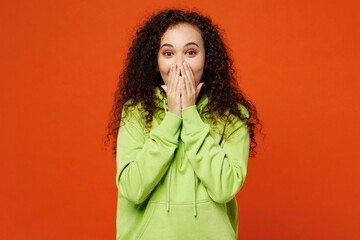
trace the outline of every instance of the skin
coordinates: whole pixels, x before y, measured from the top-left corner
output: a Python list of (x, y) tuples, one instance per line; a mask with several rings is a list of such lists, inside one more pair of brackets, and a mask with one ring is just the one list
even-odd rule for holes
[(158, 66), (157, 71), (159, 71), (165, 84), (161, 86), (165, 91), (167, 95), (168, 105), (168, 111), (173, 113), (181, 117), (181, 110), (188, 107), (196, 104), (197, 97), (203, 85), (200, 81), (203, 73), (205, 60), (205, 53), (204, 42), (201, 36), (201, 31), (196, 27), (187, 23), (181, 23), (183, 24), (178, 24), (168, 29), (161, 38), (160, 47), (157, 58)]

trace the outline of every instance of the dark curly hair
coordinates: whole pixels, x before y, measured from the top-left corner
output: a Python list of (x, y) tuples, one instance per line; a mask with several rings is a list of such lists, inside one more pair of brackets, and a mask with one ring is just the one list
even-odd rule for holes
[[(202, 94), (206, 93), (209, 99), (208, 104), (205, 108), (204, 114), (214, 124), (220, 119), (231, 121), (228, 117), (232, 114), (238, 117), (247, 124), (251, 141), (250, 146), (249, 156), (254, 157), (256, 153), (254, 149), (257, 145), (255, 139), (255, 135), (258, 125), (262, 127), (262, 122), (258, 119), (255, 105), (251, 101), (246, 99), (245, 94), (239, 89), (236, 79), (234, 75), (235, 71), (232, 66), (233, 62), (228, 55), (222, 38), (219, 33), (223, 31), (217, 25), (213, 24), (210, 18), (201, 15), (195, 11), (188, 11), (177, 9), (166, 9), (153, 15), (141, 26), (136, 30), (136, 38), (133, 39), (132, 45), (129, 49), (125, 63), (125, 68), (120, 76), (118, 86), (114, 96), (114, 102), (108, 124), (107, 142), (110, 136), (114, 137), (113, 146), (114, 153), (116, 156), (116, 141), (121, 119), (121, 114), (124, 106), (125, 113), (130, 106), (133, 107), (140, 103), (143, 109), (142, 116), (147, 129), (151, 128), (152, 117), (158, 111), (165, 111), (158, 107), (156, 103), (159, 100), (155, 93), (155, 89), (164, 83), (160, 74), (157, 70), (157, 54), (159, 50), (161, 38), (168, 28), (181, 23), (188, 23), (193, 25), (200, 29), (205, 46), (205, 66), (201, 81), (205, 83), (205, 87), (202, 87), (198, 97), (199, 100)], [(242, 104), (249, 111), (249, 117), (245, 116), (238, 107), (238, 103)], [(131, 104), (123, 104), (130, 100)]]

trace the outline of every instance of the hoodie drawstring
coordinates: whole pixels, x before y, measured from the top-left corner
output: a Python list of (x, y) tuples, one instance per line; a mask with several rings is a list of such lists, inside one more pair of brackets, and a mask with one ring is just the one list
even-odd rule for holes
[[(193, 174), (194, 172), (194, 217), (198, 216), (197, 215), (197, 196), (196, 192), (197, 186), (197, 178), (194, 170)], [(168, 200), (166, 206), (166, 211), (169, 212), (170, 208), (170, 194), (171, 180), (172, 172), (172, 168), (170, 165), (170, 177), (168, 187)]]
[[(193, 171), (194, 175), (194, 217), (197, 217), (197, 177), (195, 173), (195, 171)], [(203, 105), (201, 105), (200, 108), (200, 114), (202, 113)]]
[[(170, 166), (170, 177), (168, 187), (168, 198), (166, 206), (166, 211), (168, 211), (169, 213), (170, 207), (170, 189), (171, 185), (172, 169), (172, 163)], [(164, 97), (163, 101), (164, 111), (167, 112), (167, 110), (166, 101)]]
[(168, 187), (168, 200), (166, 205), (166, 209), (169, 213), (170, 207), (170, 188), (171, 184), (172, 170), (172, 163), (170, 166), (170, 177)]
[(194, 217), (198, 216), (197, 215), (197, 193), (196, 195), (197, 184), (195, 170), (194, 172)]

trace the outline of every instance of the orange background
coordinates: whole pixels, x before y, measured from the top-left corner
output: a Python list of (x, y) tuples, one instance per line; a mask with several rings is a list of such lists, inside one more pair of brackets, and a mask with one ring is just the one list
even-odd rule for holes
[(258, 155), (249, 161), (247, 180), (237, 196), (239, 207), (239, 239), (360, 239), (359, 154), (359, 109), (359, 1), (309, 1), (204, 1), (194, 0), (149, 2), (151, 1), (51, 1), (40, 0), (36, 1), (2, 1), (0, 12), (1, 37), (0, 136), (0, 188), (1, 192), (0, 239), (115, 239), (117, 189), (115, 184), (116, 164), (110, 148), (105, 149), (104, 144), (108, 116), (119, 75), (136, 26), (154, 11), (169, 7), (197, 8), (226, 31), (225, 40), (231, 50), (230, 55), (234, 60), (241, 87), (258, 108), (259, 116), (264, 122), (265, 142), (259, 141)]

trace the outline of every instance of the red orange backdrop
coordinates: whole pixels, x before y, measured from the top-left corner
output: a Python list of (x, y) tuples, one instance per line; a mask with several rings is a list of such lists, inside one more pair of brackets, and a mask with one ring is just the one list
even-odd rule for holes
[(265, 142), (259, 138), (258, 155), (249, 161), (248, 176), (237, 197), (239, 208), (239, 239), (360, 239), (359, 148), (359, 101), (359, 1), (308, 0), (298, 1), (270, 0), (248, 1), (207, 1), (203, 0), (163, 1), (81, 1), (77, 0), (49, 1), (24, 1), (2, 1), (0, 12), (1, 85), (0, 90), (0, 209), (0, 239), (115, 239), (117, 189), (115, 183), (116, 165), (110, 149), (104, 149), (107, 119), (113, 99), (113, 95), (126, 53), (137, 25), (154, 11), (167, 7), (196, 8), (226, 31), (225, 40), (231, 50), (241, 87), (258, 108), (259, 116), (264, 122)]

